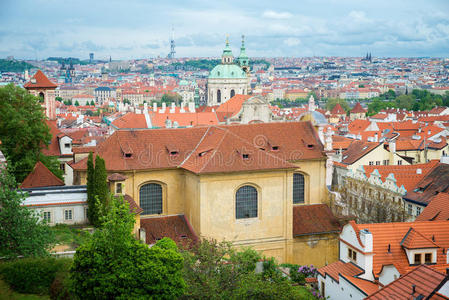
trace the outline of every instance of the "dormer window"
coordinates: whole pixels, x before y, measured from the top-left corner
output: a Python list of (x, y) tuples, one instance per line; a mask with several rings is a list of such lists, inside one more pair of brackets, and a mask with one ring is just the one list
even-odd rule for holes
[(179, 152), (177, 151), (171, 151), (170, 154), (170, 156), (175, 156), (179, 154)]
[(122, 183), (117, 183), (116, 186), (116, 194), (122, 194)]
[(421, 255), (420, 253), (416, 253), (414, 256), (414, 264), (421, 264)]
[(279, 150), (279, 146), (272, 146), (271, 149), (273, 151), (278, 151)]
[(354, 250), (350, 248), (348, 248), (348, 258), (353, 261), (356, 262), (357, 260), (357, 252)]
[(245, 159), (249, 159), (249, 154), (242, 154), (242, 158)]
[(432, 263), (432, 253), (425, 253), (424, 258), (425, 256), (425, 264), (429, 264)]
[(125, 153), (125, 158), (131, 158), (132, 157), (132, 153)]

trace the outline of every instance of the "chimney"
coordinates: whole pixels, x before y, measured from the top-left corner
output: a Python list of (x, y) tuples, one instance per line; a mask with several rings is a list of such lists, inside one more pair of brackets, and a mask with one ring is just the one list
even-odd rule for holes
[(157, 110), (158, 106), (156, 101), (154, 102), (153, 103), (153, 112), (157, 112)]
[(166, 104), (164, 101), (162, 104), (162, 108), (160, 112), (163, 113), (165, 113), (166, 109)]
[(421, 173), (422, 175), (422, 169), (418, 168), (416, 170), (416, 174), (420, 175)]
[(360, 257), (360, 262), (358, 258), (358, 262), (357, 264), (365, 270), (364, 274), (360, 276), (361, 278), (369, 280), (373, 280), (373, 255), (368, 253), (373, 253), (373, 237), (371, 232), (367, 229), (364, 229), (360, 230), (360, 239), (365, 248), (361, 249), (361, 250), (366, 253)]
[(175, 113), (175, 104), (173, 101), (171, 104), (170, 113)]
[(184, 113), (185, 111), (184, 107), (185, 105), (184, 101), (183, 103), (182, 101), (180, 109), (180, 113)]
[(389, 149), (391, 153), (396, 153), (396, 142), (394, 141), (390, 141), (389, 145)]
[(377, 131), (374, 135), (374, 142), (378, 142), (378, 134)]
[(195, 108), (195, 103), (193, 102), (189, 102), (188, 105), (188, 110), (192, 113), (194, 113), (196, 111)]
[(144, 102), (144, 112), (147, 111), (148, 111), (148, 106), (146, 102)]

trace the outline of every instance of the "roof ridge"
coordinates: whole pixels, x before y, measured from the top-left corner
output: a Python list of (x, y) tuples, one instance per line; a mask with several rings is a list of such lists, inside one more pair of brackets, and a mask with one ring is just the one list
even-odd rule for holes
[(209, 125), (207, 129), (197, 144), (187, 157), (178, 165), (178, 168), (182, 167), (186, 161), (190, 158), (197, 149), (207, 135), (211, 127), (217, 127), (214, 125), (210, 126)]
[(202, 167), (198, 172), (199, 173), (201, 173), (208, 164), (212, 159), (215, 155), (218, 150), (218, 149), (221, 145), (224, 139), (228, 133), (228, 130), (226, 130), (219, 128), (224, 132), (223, 136), (218, 144), (216, 148), (210, 156), (208, 160), (204, 163)]

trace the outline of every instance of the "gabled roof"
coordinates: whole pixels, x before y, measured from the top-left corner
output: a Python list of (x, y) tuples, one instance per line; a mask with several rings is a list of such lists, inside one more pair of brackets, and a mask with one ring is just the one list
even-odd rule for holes
[[(197, 173), (250, 171), (292, 168), (298, 168), (289, 162), (307, 159), (324, 159), (323, 147), (315, 130), (310, 122), (290, 122), (286, 123), (267, 123), (243, 125), (229, 125), (170, 129), (118, 130), (105, 141), (97, 147), (96, 153), (105, 159), (107, 171), (118, 171), (152, 169), (182, 168)], [(87, 170), (87, 158), (72, 165), (74, 169)], [(175, 146), (176, 151), (169, 151), (167, 145)]]
[[(25, 84), (24, 88), (28, 89), (39, 88), (53, 88), (53, 89), (57, 87), (57, 85), (51, 82), (45, 75), (41, 70), (38, 70), (33, 76), (30, 81)], [(35, 81), (35, 82), (32, 81), (36, 80)]]
[(382, 143), (375, 142), (355, 141), (350, 145), (349, 145), (348, 149), (342, 153), (343, 157), (342, 158), (342, 163), (349, 165), (353, 164), (354, 163), (367, 154), (382, 144)]
[(222, 113), (228, 118), (232, 117), (240, 111), (244, 102), (252, 96), (250, 95), (235, 95), (235, 96), (231, 98), (227, 101), (219, 106), (216, 110), (217, 113)]
[(293, 237), (297, 236), (306, 235), (316, 234), (333, 233), (340, 232), (341, 227), (338, 221), (332, 213), (329, 207), (325, 204), (314, 204), (310, 205), (295, 205), (293, 208)]
[(178, 215), (174, 216), (166, 216), (149, 218), (141, 219), (140, 224), (141, 228), (145, 229), (146, 235), (146, 244), (152, 244), (156, 243), (160, 239), (166, 237), (170, 238), (178, 244), (182, 244), (187, 243), (190, 241), (196, 242), (198, 238), (193, 229), (184, 215)]
[(20, 186), (20, 188), (33, 188), (40, 187), (59, 186), (63, 186), (64, 182), (51, 172), (42, 162), (38, 161), (35, 165), (32, 171), (25, 179)]
[(119, 118), (115, 119), (112, 123), (113, 126), (120, 129), (129, 129), (148, 128), (144, 114), (138, 114), (131, 112), (126, 113), (126, 114)]
[(411, 226), (409, 230), (406, 234), (401, 242), (401, 246), (408, 249), (414, 249), (433, 248), (438, 248), (438, 246), (431, 240), (427, 238), (417, 231), (412, 227)]
[(439, 163), (436, 167), (432, 169), (429, 173), (416, 184), (413, 190), (409, 191), (404, 198), (419, 203), (428, 204), (435, 195), (441, 192), (449, 193), (449, 164)]
[(334, 107), (331, 112), (331, 114), (335, 115), (346, 114), (345, 110), (343, 109), (339, 103), (337, 103)]
[(445, 220), (449, 220), (449, 193), (439, 193), (434, 197), (432, 198), (430, 202), (416, 219), (416, 221), (428, 221)]
[(367, 111), (367, 110), (363, 108), (359, 102), (358, 101), (351, 111), (351, 113), (366, 113)]
[(373, 273), (377, 278), (382, 270), (383, 266), (393, 265), (401, 275), (417, 267), (414, 265), (410, 265), (406, 254), (406, 250), (402, 247), (401, 243), (411, 227), (427, 239), (433, 241), (439, 248), (437, 251), (437, 262), (430, 267), (439, 271), (444, 271), (449, 267), (446, 256), (446, 251), (442, 251), (443, 247), (446, 250), (449, 246), (449, 221), (434, 221), (418, 222), (401, 222), (383, 223), (361, 224), (351, 224), (357, 234), (362, 229), (366, 229), (371, 232), (373, 239)]
[(333, 278), (335, 281), (339, 282), (339, 274), (344, 274), (347, 276), (354, 276), (359, 275), (363, 273), (363, 269), (360, 268), (354, 264), (350, 262), (346, 263), (342, 261), (338, 261), (318, 269), (318, 273), (324, 277), (326, 276), (326, 274)]
[[(365, 299), (368, 300), (400, 299), (423, 299), (431, 294), (439, 285), (444, 279), (445, 275), (433, 269), (426, 265), (420, 265), (420, 266), (410, 271), (399, 278), (393, 281), (376, 292), (370, 295)], [(415, 293), (412, 293), (413, 289), (415, 285)], [(421, 294), (422, 298), (418, 298)]]
[(51, 137), (50, 144), (48, 144), (48, 148), (44, 146), (41, 150), (42, 153), (47, 156), (61, 156), (61, 152), (59, 142), (59, 137), (64, 136), (61, 131), (57, 128), (56, 121), (45, 120), (50, 130)]

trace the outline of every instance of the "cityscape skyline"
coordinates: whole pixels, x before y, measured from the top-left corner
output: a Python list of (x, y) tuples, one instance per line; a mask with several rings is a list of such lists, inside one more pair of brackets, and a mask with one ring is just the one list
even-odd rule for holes
[(44, 59), (51, 56), (88, 58), (90, 52), (94, 52), (97, 59), (125, 59), (165, 57), (170, 50), (169, 38), (173, 26), (175, 30), (176, 57), (202, 57), (219, 56), (224, 46), (226, 34), (229, 34), (231, 47), (234, 52), (239, 50), (241, 34), (245, 34), (248, 53), (251, 57), (363, 56), (368, 52), (380, 57), (446, 57), (449, 52), (449, 2), (435, 0), (426, 2), (410, 1), (405, 5), (399, 1), (378, 1), (374, 4), (334, 0), (304, 1), (300, 4), (290, 1), (273, 4), (267, 1), (239, 3), (235, 1), (220, 3), (197, 0), (186, 3), (177, 1), (149, 3), (137, 0), (124, 3), (119, 1), (75, 1), (62, 2), (47, 0), (27, 1), (8, 1), (0, 3), (0, 25), (0, 57), (12, 56), (25, 59)]

